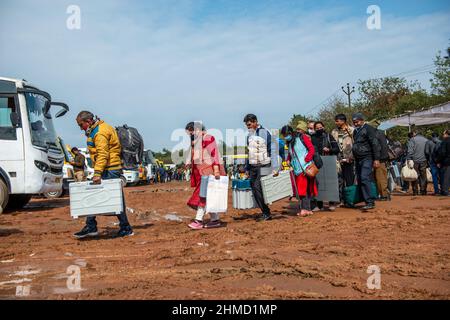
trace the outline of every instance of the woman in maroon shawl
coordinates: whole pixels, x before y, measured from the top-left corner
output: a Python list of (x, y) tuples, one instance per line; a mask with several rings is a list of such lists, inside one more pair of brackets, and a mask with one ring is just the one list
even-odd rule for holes
[(212, 135), (207, 134), (204, 126), (199, 122), (191, 122), (186, 125), (186, 132), (191, 138), (191, 146), (188, 158), (186, 162), (187, 166), (191, 167), (192, 171), (190, 182), (191, 182), (191, 187), (195, 188), (193, 194), (186, 204), (197, 211), (195, 220), (188, 225), (191, 229), (196, 229), (220, 227), (219, 213), (209, 212), (211, 219), (207, 224), (203, 224), (203, 218), (206, 213), (205, 209), (206, 205), (206, 198), (200, 196), (201, 176), (207, 176), (214, 175), (216, 179), (226, 175), (215, 139)]

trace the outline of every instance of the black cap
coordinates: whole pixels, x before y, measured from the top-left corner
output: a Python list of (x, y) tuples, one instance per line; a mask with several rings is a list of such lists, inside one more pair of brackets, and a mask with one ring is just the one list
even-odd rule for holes
[(358, 112), (359, 113), (355, 113), (352, 115), (352, 119), (353, 121), (358, 120), (365, 120), (365, 118), (363, 114)]

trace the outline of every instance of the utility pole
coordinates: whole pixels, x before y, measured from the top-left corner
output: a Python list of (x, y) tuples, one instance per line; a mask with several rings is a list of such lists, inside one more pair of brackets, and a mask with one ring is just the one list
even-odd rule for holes
[(351, 94), (354, 93), (354, 89), (355, 89), (353, 85), (351, 89), (350, 90), (350, 85), (351, 84), (347, 83), (347, 90), (344, 89), (344, 86), (341, 87), (342, 91), (347, 95), (348, 99), (348, 105), (350, 109), (351, 107)]

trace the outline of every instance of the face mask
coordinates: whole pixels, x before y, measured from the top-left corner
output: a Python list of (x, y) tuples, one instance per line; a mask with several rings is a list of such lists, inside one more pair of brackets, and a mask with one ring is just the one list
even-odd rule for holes
[(289, 135), (285, 137), (285, 140), (288, 142), (292, 141), (292, 135)]
[(318, 129), (320, 130), (316, 130), (315, 133), (319, 134), (319, 135), (323, 133), (324, 131), (324, 129)]
[(312, 129), (308, 129), (308, 133), (312, 135), (313, 134), (316, 132)]
[(191, 141), (194, 141), (195, 138), (193, 134), (191, 134), (190, 137)]

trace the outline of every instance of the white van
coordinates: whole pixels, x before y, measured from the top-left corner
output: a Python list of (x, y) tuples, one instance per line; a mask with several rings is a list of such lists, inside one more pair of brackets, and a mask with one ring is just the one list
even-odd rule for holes
[(64, 155), (57, 142), (57, 136), (53, 125), (53, 121), (50, 110), (54, 106), (62, 107), (60, 111), (56, 113), (55, 118), (63, 116), (69, 109), (65, 103), (51, 102), (51, 97), (48, 93), (30, 85), (27, 81), (0, 77), (0, 213), (7, 207), (12, 208), (21, 208), (29, 201), (32, 195), (61, 190), (63, 174)]

